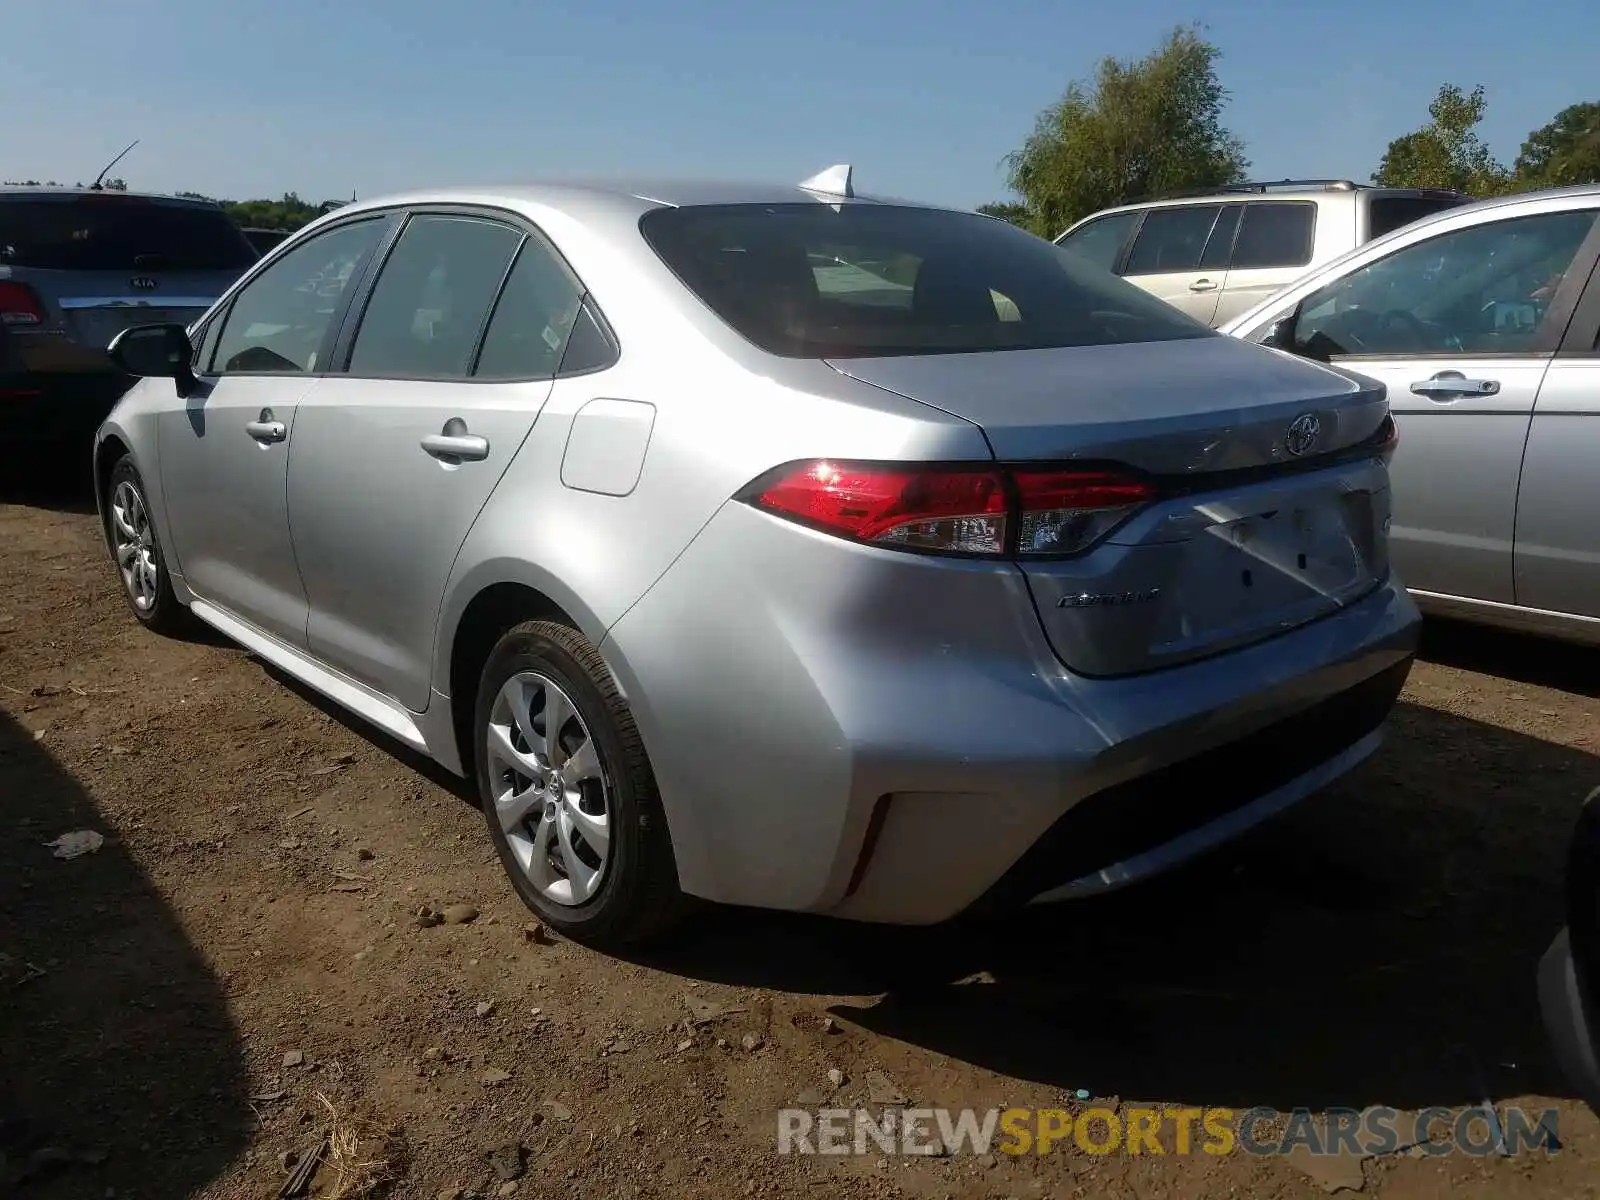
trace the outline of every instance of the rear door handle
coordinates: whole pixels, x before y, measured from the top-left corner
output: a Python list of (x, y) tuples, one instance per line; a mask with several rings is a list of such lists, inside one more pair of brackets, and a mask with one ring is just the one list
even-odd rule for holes
[(490, 444), (486, 438), (469, 434), (465, 421), (460, 418), (450, 418), (440, 433), (424, 436), (420, 443), (422, 449), (435, 458), (449, 462), (478, 461), (486, 459), (490, 451)]
[(276, 420), (270, 408), (262, 408), (257, 419), (246, 423), (245, 430), (250, 437), (264, 445), (281, 442), (286, 438), (287, 430), (283, 422)]
[(1409, 388), (1413, 393), (1443, 402), (1466, 397), (1492, 396), (1499, 392), (1500, 384), (1498, 380), (1465, 378), (1460, 372), (1443, 371), (1430, 378), (1412, 383)]
[(1216, 282), (1209, 279), (1200, 279), (1193, 282), (1189, 285), (1189, 289), (1193, 292), (1208, 292), (1216, 289), (1218, 285)]

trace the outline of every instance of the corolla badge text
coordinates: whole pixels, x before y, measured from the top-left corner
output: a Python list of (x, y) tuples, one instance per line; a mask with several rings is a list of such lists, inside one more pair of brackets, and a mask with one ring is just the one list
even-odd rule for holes
[(1057, 600), (1055, 607), (1060, 608), (1114, 607), (1153, 602), (1161, 596), (1161, 589), (1157, 587), (1142, 590), (1104, 593), (1081, 593), (1063, 596)]

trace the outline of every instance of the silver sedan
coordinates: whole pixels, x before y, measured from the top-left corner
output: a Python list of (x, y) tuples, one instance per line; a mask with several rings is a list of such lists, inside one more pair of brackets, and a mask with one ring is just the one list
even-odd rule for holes
[(113, 354), (141, 379), (98, 432), (94, 462), (108, 542), (135, 617), (160, 631), (195, 617), (476, 785), (505, 869), (523, 900), (560, 931), (600, 945), (655, 933), (692, 897), (887, 922), (932, 923), (977, 906), (1071, 896), (1126, 884), (1208, 848), (1319, 788), (1372, 753), (1413, 657), (1419, 615), (1387, 569), (1388, 460), (1395, 438), (1382, 387), (1220, 335), (1003, 221), (856, 195), (846, 168), (794, 186), (647, 183), (432, 191), (349, 204), (276, 247), (193, 326), (148, 326), (121, 334)]
[(1600, 644), (1600, 317), (1600, 185), (1492, 200), (1425, 218), (1334, 261), (1222, 327), (1231, 335), (1337, 365), (1385, 384), (1404, 437), (1395, 461), (1393, 550), (1395, 568), (1425, 611)]

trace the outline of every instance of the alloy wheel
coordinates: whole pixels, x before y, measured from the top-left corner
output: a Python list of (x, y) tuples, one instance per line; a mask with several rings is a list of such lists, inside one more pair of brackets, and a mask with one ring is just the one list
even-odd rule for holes
[(154, 610), (159, 592), (159, 564), (156, 556), (154, 535), (144, 498), (133, 481), (124, 480), (117, 485), (112, 498), (111, 512), (115, 558), (126, 590), (135, 609), (143, 615)]
[(522, 671), (503, 683), (490, 710), (487, 731), (487, 759), (495, 810), (514, 858), (534, 888), (551, 903), (571, 907), (591, 899), (603, 884), (609, 863), (611, 795), (591, 732), (569, 696), (553, 680), (538, 672)]

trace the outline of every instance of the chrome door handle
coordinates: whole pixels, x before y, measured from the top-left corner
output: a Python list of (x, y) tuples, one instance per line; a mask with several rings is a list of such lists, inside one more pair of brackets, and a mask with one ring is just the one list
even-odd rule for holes
[(284, 423), (274, 420), (267, 419), (247, 422), (244, 429), (251, 438), (264, 445), (280, 442), (285, 439), (287, 431)]
[(448, 462), (480, 461), (488, 457), (490, 445), (486, 438), (469, 434), (466, 422), (457, 416), (448, 420), (439, 434), (427, 435), (421, 439), (421, 448), (431, 456)]
[(1218, 284), (1214, 281), (1207, 279), (1200, 279), (1193, 282), (1189, 285), (1189, 290), (1193, 292), (1205, 292), (1216, 290)]
[(1500, 381), (1485, 379), (1468, 379), (1458, 372), (1440, 372), (1431, 378), (1411, 383), (1410, 390), (1415, 394), (1426, 396), (1432, 399), (1448, 401), (1464, 397), (1478, 397), (1496, 395), (1500, 389)]
[(487, 439), (479, 436), (453, 436), (437, 434), (425, 436), (420, 443), (423, 450), (436, 458), (469, 461), (480, 461), (488, 456), (490, 447)]

